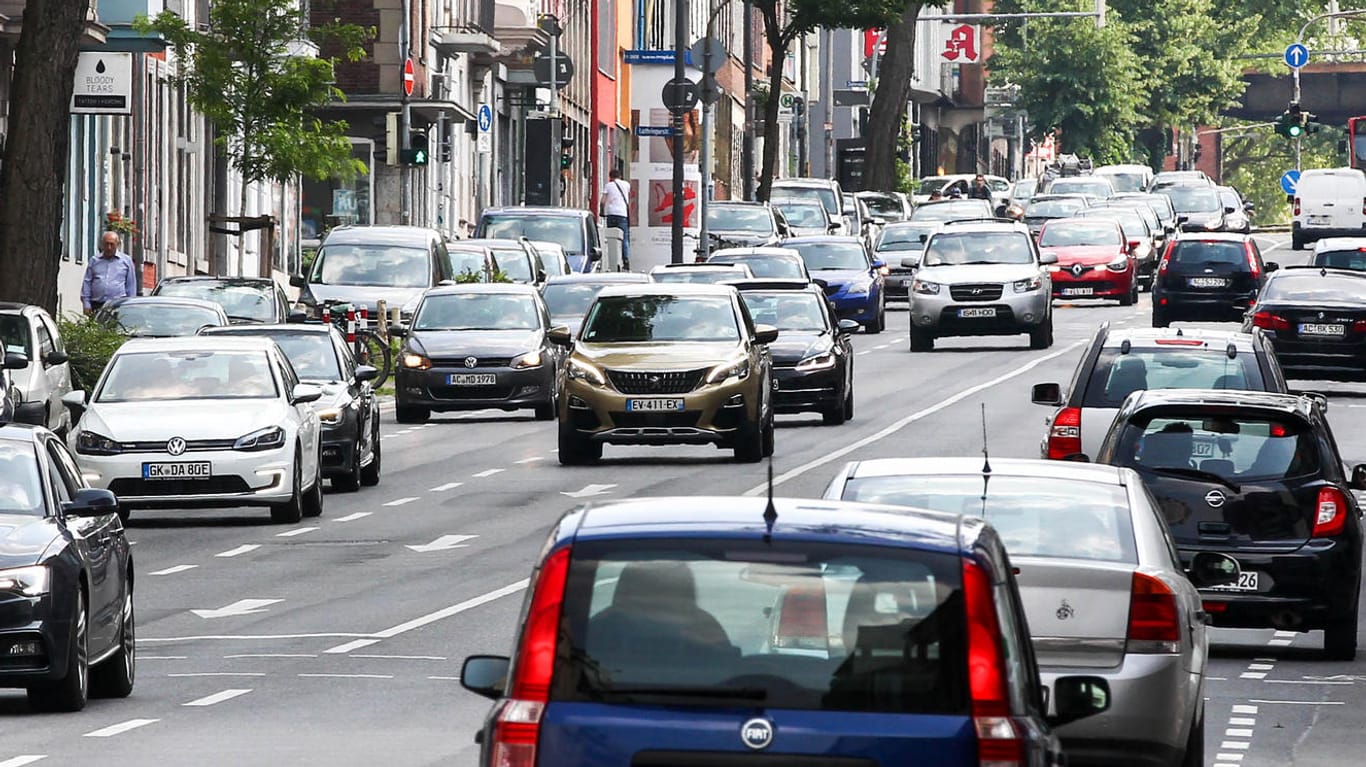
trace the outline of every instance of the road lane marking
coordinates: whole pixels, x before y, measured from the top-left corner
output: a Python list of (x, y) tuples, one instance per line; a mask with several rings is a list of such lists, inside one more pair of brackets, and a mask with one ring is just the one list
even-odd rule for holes
[(345, 516), (333, 519), (334, 522), (348, 522), (357, 520), (371, 515), (374, 512), (356, 512)]
[(1270, 704), (1301, 705), (1346, 705), (1345, 701), (1316, 701), (1294, 700), (1258, 699), (1252, 699), (1253, 703)]
[(505, 470), (501, 468), (495, 468), (489, 469), (471, 475), (475, 478), (484, 478), (492, 476)]
[(255, 614), (265, 612), (267, 607), (285, 600), (280, 599), (262, 599), (250, 598), (239, 600), (219, 608), (207, 609), (191, 609), (192, 613), (203, 619), (210, 619)]
[(444, 551), (459, 548), (464, 548), (469, 546), (464, 542), (479, 537), (478, 535), (460, 534), (441, 535), (430, 543), (415, 545), (406, 545), (406, 547), (415, 552), (424, 553), (435, 551)]
[(250, 693), (252, 689), (227, 689), (220, 692), (216, 693), (182, 704), (187, 707), (204, 707), (211, 706)]
[(4, 761), (0, 763), (0, 767), (23, 767), (46, 758), (46, 755), (20, 755)]
[[(1083, 340), (1075, 342), (1056, 351), (1035, 359), (1007, 373), (971, 387), (912, 414), (905, 416), (879, 431), (855, 441), (775, 477), (772, 484), (776, 486), (798, 477), (814, 469), (839, 459), (851, 453), (896, 433), (910, 424), (923, 419), (994, 386), (1019, 376), (1047, 362), (1069, 353), (1088, 342)], [(742, 495), (755, 496), (766, 492), (769, 484), (765, 483), (748, 490)]]
[(84, 734), (84, 737), (110, 737), (160, 721), (159, 719), (134, 719), (113, 725), (90, 732)]
[(263, 677), (267, 675), (263, 672), (186, 672), (184, 673), (173, 673), (167, 674), (168, 677), (181, 678), (212, 677)]
[(1269, 671), (1274, 668), (1274, 664), (1264, 663), (1253, 663), (1248, 666), (1248, 670), (1253, 671)]
[(330, 648), (323, 651), (326, 654), (345, 654), (357, 649), (361, 649), (378, 643), (381, 640), (367, 638), (365, 639), (359, 639)]
[(332, 673), (300, 673), (296, 675), (301, 678), (345, 678), (368, 679), (394, 679), (393, 675), (375, 674), (354, 674)]
[[(198, 565), (182, 564), (147, 573), (152, 576), (158, 576), (171, 575), (197, 568)], [(0, 767), (4, 767), (1, 763)]]
[(155, 656), (143, 655), (142, 653), (138, 653), (136, 657), (137, 661), (150, 660), (181, 660), (188, 659), (188, 656)]
[(262, 635), (221, 634), (167, 637), (138, 637), (137, 641), (141, 643), (181, 642), (190, 641), (217, 640), (286, 640), (328, 638), (362, 638), (372, 636), (368, 634), (352, 632), (321, 632), (313, 633)]
[(318, 654), (302, 653), (245, 653), (243, 654), (234, 654), (222, 656), (225, 659), (242, 659), (265, 658), (316, 658)]
[(384, 503), (383, 506), (388, 507), (395, 507), (400, 506), (419, 500), (419, 497), (403, 497)]
[(1219, 748), (1223, 750), (1242, 750), (1244, 751), (1250, 749), (1250, 743), (1239, 741), (1224, 741), (1220, 744)]
[(1234, 726), (1255, 726), (1256, 720), (1255, 718), (1238, 717), (1229, 718), (1229, 725)]
[(871, 350), (863, 350), (865, 351), (860, 351), (856, 352), (856, 356), (862, 356), (871, 353)]
[(255, 550), (260, 548), (260, 545), (254, 544), (245, 544), (235, 548), (216, 554), (215, 557), (226, 558), (235, 557)]
[(446, 492), (462, 486), (463, 482), (449, 482), (429, 489), (429, 492), (439, 493), (440, 492)]
[(1244, 672), (1240, 674), (1240, 679), (1259, 680), (1264, 679), (1267, 675), (1265, 672)]
[(1232, 714), (1253, 715), (1258, 714), (1258, 707), (1251, 705), (1234, 705), (1232, 708)]
[(509, 595), (519, 593), (525, 590), (529, 584), (529, 579), (524, 579), (514, 583), (413, 619), (376, 633), (372, 636), (382, 639), (392, 638), (443, 619), (466, 611)]
[(519, 465), (534, 463), (545, 459), (541, 456), (534, 456), (532, 457), (515, 461), (515, 463)]
[(1253, 729), (1233, 728), (1226, 728), (1224, 735), (1224, 737), (1235, 738), (1251, 738), (1253, 735)]
[(1355, 683), (1351, 681), (1303, 680), (1279, 680), (1267, 679), (1263, 682), (1270, 683), (1290, 684), (1303, 685), (1322, 685), (1333, 686), (1352, 685)]
[(372, 654), (353, 654), (348, 657), (354, 658), (373, 659), (423, 660), (438, 661), (447, 661), (448, 657), (438, 656), (412, 655), (394, 655)]
[(275, 534), (278, 537), (291, 537), (319, 530), (321, 528), (315, 527), (304, 527), (300, 528), (294, 529)]
[[(427, 679), (431, 680), (452, 681), (460, 681), (460, 676), (428, 676)], [(0, 767), (4, 767), (1, 764)]]

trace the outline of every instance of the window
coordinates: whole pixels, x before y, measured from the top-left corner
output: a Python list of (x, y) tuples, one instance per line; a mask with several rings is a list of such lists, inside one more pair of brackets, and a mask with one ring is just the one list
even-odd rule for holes
[(1215, 475), (1226, 481), (1237, 483), (1257, 479), (1275, 479), (1317, 473), (1321, 464), (1317, 442), (1309, 425), (1293, 417), (1164, 412), (1131, 423), (1124, 433), (1114, 455), (1118, 464), (1161, 473), (1183, 473), (1194, 471)]
[(0, 443), (0, 512), (42, 516), (44, 507), (44, 500), (40, 481), (41, 473), (34, 453), (29, 443), (9, 440)]
[(605, 75), (616, 77), (617, 55), (618, 48), (616, 35), (617, 23), (616, 0), (600, 0), (598, 16), (599, 30), (598, 67)]
[(55, 351), (55, 346), (52, 336), (46, 327), (39, 322), (36, 327), (39, 349), (39, 358), (45, 360), (49, 355)]
[(1248, 352), (1241, 353), (1232, 359), (1228, 358), (1225, 347), (1176, 351), (1146, 350), (1134, 349), (1127, 355), (1112, 349), (1103, 350), (1086, 384), (1082, 407), (1095, 408), (1118, 408), (1133, 391), (1152, 389), (1183, 388), (1265, 391), (1267, 387), (1254, 355)]

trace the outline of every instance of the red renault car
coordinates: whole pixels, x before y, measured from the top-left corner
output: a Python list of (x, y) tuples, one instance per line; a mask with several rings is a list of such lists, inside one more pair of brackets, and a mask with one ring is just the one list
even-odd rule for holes
[(1099, 298), (1116, 300), (1123, 306), (1133, 305), (1137, 300), (1139, 289), (1136, 260), (1130, 250), (1118, 221), (1094, 218), (1068, 218), (1049, 221), (1042, 229), (1038, 242), (1041, 252), (1056, 254), (1058, 263), (1049, 267), (1052, 272), (1053, 298)]

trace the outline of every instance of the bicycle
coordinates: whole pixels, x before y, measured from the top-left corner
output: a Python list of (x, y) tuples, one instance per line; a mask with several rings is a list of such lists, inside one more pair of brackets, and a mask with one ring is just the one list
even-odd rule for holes
[[(363, 328), (357, 327), (352, 332), (348, 325), (347, 312), (353, 309), (353, 304), (335, 300), (322, 302), (322, 311), (330, 317), (332, 324), (345, 334), (354, 333), (355, 338), (352, 348), (358, 365), (370, 365), (379, 371), (373, 382), (374, 389), (379, 389), (386, 383), (392, 372), (393, 351), (388, 341), (373, 330), (368, 327)], [(359, 310), (356, 311), (355, 321), (358, 325), (360, 321)]]

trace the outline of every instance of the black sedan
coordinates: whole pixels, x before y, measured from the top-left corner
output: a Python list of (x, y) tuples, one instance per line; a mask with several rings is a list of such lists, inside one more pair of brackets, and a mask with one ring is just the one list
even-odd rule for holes
[(105, 304), (94, 316), (97, 322), (120, 329), (129, 335), (143, 337), (168, 337), (194, 335), (202, 328), (228, 325), (230, 321), (222, 307), (217, 303), (200, 299), (163, 296), (138, 296), (118, 299)]
[(821, 288), (812, 283), (799, 280), (754, 280), (732, 283), (740, 292), (756, 324), (772, 325), (780, 330), (778, 340), (769, 345), (773, 362), (774, 406), (777, 413), (819, 412), (826, 425), (841, 425), (853, 416), (854, 399), (853, 380), (853, 348), (848, 334), (860, 327), (854, 320), (839, 320)]
[(232, 324), (254, 323), (272, 324), (303, 321), (306, 315), (302, 310), (290, 310), (287, 296), (276, 282), (270, 278), (195, 276), (167, 277), (159, 282), (150, 295), (201, 299), (219, 304)]
[(1271, 274), (1244, 319), (1244, 331), (1261, 327), (1267, 334), (1287, 378), (1347, 381), (1366, 381), (1366, 273), (1346, 270), (1296, 266)]
[(415, 312), (411, 327), (396, 330), (407, 338), (400, 353), (396, 376), (396, 420), (401, 423), (424, 423), (433, 411), (533, 408), (538, 420), (552, 420), (555, 416), (555, 380), (564, 350), (550, 343), (546, 336), (551, 324), (549, 312), (536, 287), (529, 285), (494, 283), (442, 286), (426, 291)]
[(352, 349), (335, 325), (311, 324), (236, 326), (204, 329), (203, 335), (246, 335), (270, 337), (282, 349), (302, 382), (319, 386), (323, 396), (312, 405), (321, 422), (322, 471), (337, 491), (354, 492), (362, 486), (373, 486), (379, 484), (381, 467), (380, 414), (378, 400), (372, 384), (379, 372), (375, 367), (357, 364)]
[(110, 491), (88, 488), (69, 451), (54, 434), (40, 427), (0, 424), (0, 687), (26, 688), (30, 705), (39, 710), (72, 711), (83, 709), (89, 696), (126, 697), (133, 689), (135, 674), (135, 627), (133, 603), (133, 567), (129, 544), (118, 516), (118, 502)]
[(646, 275), (635, 272), (593, 272), (569, 274), (550, 277), (541, 288), (542, 296), (550, 313), (552, 326), (566, 326), (572, 335), (576, 335), (587, 310), (603, 287), (631, 283), (646, 283), (650, 281)]

